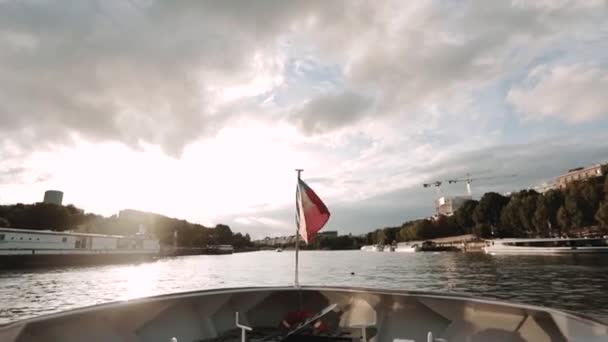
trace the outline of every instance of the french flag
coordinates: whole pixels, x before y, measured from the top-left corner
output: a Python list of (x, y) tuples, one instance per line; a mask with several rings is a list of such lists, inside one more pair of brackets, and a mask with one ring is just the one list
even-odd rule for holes
[(299, 178), (296, 194), (296, 221), (299, 233), (303, 240), (308, 244), (314, 237), (319, 230), (321, 230), (329, 219), (330, 213), (326, 206), (312, 189), (303, 181)]

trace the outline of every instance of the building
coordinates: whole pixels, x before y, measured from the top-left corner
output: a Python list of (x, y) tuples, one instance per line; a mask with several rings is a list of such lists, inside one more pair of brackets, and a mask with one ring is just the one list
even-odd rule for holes
[(62, 205), (63, 193), (63, 192), (55, 190), (49, 190), (45, 191), (44, 196), (43, 203), (47, 203), (59, 205)]
[(585, 167), (581, 167), (575, 168), (570, 170), (566, 173), (555, 178), (555, 183), (558, 189), (563, 189), (569, 184), (576, 181), (584, 180), (601, 176), (605, 173), (605, 166), (600, 164), (595, 164)]
[(472, 200), (472, 196), (443, 196), (436, 199), (436, 211), (437, 215), (451, 216), (459, 208), (468, 200)]

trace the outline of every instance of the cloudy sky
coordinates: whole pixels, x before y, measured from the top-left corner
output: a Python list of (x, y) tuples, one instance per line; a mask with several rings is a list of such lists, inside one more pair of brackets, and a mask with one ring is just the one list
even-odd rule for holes
[[(45, 189), (63, 189), (65, 202), (106, 216), (126, 208), (151, 211), (206, 224), (227, 223), (234, 229), (258, 237), (293, 233), (295, 168), (305, 168), (303, 176), (333, 212), (327, 229), (358, 233), (432, 214), (434, 191), (420, 184), (445, 177), (519, 175), (473, 183), (475, 195), (492, 190), (504, 192), (535, 186), (572, 167), (608, 160), (608, 1), (309, 1), (166, 1), (144, 0), (116, 1), (0, 1), (0, 203), (39, 202)], [(443, 188), (447, 194), (463, 194), (464, 184)]]

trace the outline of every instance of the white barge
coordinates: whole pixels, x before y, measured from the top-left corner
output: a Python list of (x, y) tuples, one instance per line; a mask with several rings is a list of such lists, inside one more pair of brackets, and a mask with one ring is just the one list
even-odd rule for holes
[(129, 236), (124, 236), (63, 232), (6, 228), (0, 228), (0, 268), (10, 268), (61, 265), (106, 263), (137, 261), (150, 258), (158, 255), (160, 249), (159, 240), (141, 235)]
[(604, 238), (538, 238), (534, 239), (506, 239), (488, 240), (489, 245), (483, 248), (486, 253), (493, 254), (579, 254), (602, 253), (608, 253), (608, 239)]

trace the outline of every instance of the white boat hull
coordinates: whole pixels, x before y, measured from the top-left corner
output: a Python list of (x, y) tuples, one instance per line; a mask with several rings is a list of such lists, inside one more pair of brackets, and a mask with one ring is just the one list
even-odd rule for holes
[[(234, 338), (221, 341), (240, 341), (240, 333), (235, 328), (235, 314), (239, 312), (239, 322), (254, 329), (247, 334), (253, 334), (278, 325), (289, 313), (300, 308), (314, 313), (334, 305), (341, 310), (333, 324), (334, 332), (349, 335), (353, 341), (367, 340), (376, 342), (401, 340), (426, 341), (429, 334), (447, 341), (572, 341), (605, 342), (608, 335), (608, 326), (596, 320), (555, 310), (457, 295), (349, 288), (304, 287), (300, 289), (281, 287), (214, 290), (168, 295), (80, 309), (18, 322), (0, 327), (0, 340), (10, 342), (51, 341), (148, 341), (169, 342), (174, 338), (178, 341), (212, 341), (216, 338), (233, 334)], [(316, 341), (312, 336), (306, 341)]]
[(587, 254), (608, 253), (608, 248), (602, 247), (578, 247), (574, 248), (568, 247), (543, 248), (527, 247), (498, 248), (485, 247), (484, 251), (489, 254), (537, 254), (541, 255), (550, 254)]
[(563, 254), (587, 254), (608, 253), (608, 240), (601, 238), (590, 239), (582, 238), (541, 238), (537, 239), (505, 239), (489, 240), (489, 245), (482, 249), (489, 254), (533, 254), (540, 255)]
[(409, 247), (397, 247), (395, 250), (395, 252), (406, 253), (412, 253), (417, 252), (417, 248), (415, 247), (407, 246)]
[(375, 252), (382, 252), (384, 251), (384, 247), (383, 246), (373, 245), (362, 246), (361, 249), (362, 251)]

